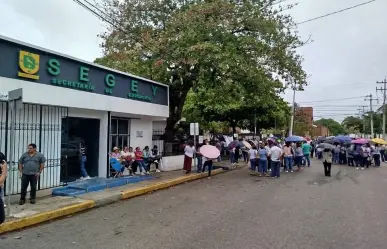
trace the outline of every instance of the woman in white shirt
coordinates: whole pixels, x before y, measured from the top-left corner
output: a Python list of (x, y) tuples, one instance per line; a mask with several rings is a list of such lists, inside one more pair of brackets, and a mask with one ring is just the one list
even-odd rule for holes
[(250, 175), (255, 175), (256, 173), (257, 159), (257, 155), (258, 153), (255, 145), (254, 144), (248, 152), (248, 155), (250, 163), (250, 171), (251, 169)]
[(195, 149), (192, 141), (189, 141), (186, 145), (184, 149), (185, 155), (184, 160), (184, 164), (183, 169), (186, 174), (190, 173), (192, 168), (192, 158), (193, 158), (195, 153)]
[(124, 149), (121, 153), (122, 162), (128, 170), (129, 171), (129, 175), (132, 176), (133, 174), (132, 165), (134, 161), (135, 155), (132, 147), (128, 148), (129, 147), (124, 147)]

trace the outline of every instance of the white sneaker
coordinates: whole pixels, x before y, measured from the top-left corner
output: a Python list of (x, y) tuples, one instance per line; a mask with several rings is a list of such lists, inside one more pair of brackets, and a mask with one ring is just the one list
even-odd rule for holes
[(285, 170), (286, 173), (288, 173), (288, 170)]
[(295, 171), (292, 170), (289, 172), (293, 173)]
[(364, 170), (364, 167), (360, 168), (363, 170)]
[(144, 174), (149, 175), (150, 175), (150, 172), (147, 172)]
[(6, 206), (8, 205), (4, 204), (4, 208), (8, 207)]
[(271, 172), (271, 169), (268, 169), (268, 172)]
[(84, 179), (84, 177), (80, 177), (80, 181), (83, 181)]
[(88, 180), (92, 178), (89, 176), (86, 177), (84, 177), (84, 180)]
[(357, 171), (359, 168), (360, 167), (356, 167)]
[(140, 174), (141, 175), (145, 175), (142, 171)]
[(162, 172), (158, 169), (156, 169), (156, 172), (158, 173)]

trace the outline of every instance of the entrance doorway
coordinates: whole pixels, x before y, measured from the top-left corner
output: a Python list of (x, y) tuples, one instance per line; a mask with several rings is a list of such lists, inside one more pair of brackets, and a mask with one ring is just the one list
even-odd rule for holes
[(61, 171), (61, 182), (69, 182), (81, 178), (80, 169), (80, 145), (83, 143), (86, 147), (86, 153), (87, 159), (86, 166), (86, 170), (90, 176), (98, 176), (99, 147), (100, 119), (95, 119), (71, 117), (62, 118), (62, 156), (67, 165)]

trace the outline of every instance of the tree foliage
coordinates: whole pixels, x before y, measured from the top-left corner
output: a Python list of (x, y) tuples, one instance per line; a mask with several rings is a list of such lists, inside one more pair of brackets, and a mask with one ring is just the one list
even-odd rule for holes
[[(304, 85), (306, 76), (301, 66), (302, 58), (296, 53), (296, 49), (304, 44), (295, 31), (295, 25), (290, 16), (282, 13), (283, 7), (277, 7), (278, 0), (247, 0), (243, 1), (217, 0), (103, 0), (101, 8), (113, 25), (102, 36), (103, 57), (96, 60), (97, 63), (165, 83), (170, 86), (170, 116), (167, 120), (166, 139), (173, 137), (173, 131), (177, 122), (181, 119), (183, 108), (187, 95), (191, 89), (203, 99), (214, 94), (214, 90), (235, 88), (248, 94), (252, 88), (264, 91), (278, 87), (269, 85), (276, 82), (273, 78), (281, 79), (285, 84), (280, 87), (282, 89), (295, 80), (300, 86)], [(250, 95), (246, 94), (244, 102), (240, 98), (240, 92), (235, 105), (248, 108), (238, 112), (251, 115), (251, 106), (245, 104)], [(223, 91), (219, 98), (219, 102), (230, 94), (234, 97), (233, 92)], [(222, 108), (222, 115), (231, 115), (236, 112), (226, 112), (234, 107)], [(260, 112), (265, 113), (267, 105), (258, 106)], [(218, 105), (212, 113), (220, 109)]]
[(339, 123), (336, 121), (330, 118), (328, 119), (323, 118), (314, 122), (316, 123), (314, 124), (319, 124), (324, 126), (328, 128), (330, 132), (330, 134), (335, 135), (335, 136), (341, 134), (345, 134), (346, 132), (345, 128)]

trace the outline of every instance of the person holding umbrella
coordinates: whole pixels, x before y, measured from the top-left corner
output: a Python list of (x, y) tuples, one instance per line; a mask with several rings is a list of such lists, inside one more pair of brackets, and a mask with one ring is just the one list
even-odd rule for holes
[(213, 165), (213, 159), (217, 159), (220, 154), (220, 152), (215, 146), (209, 145), (207, 140), (204, 140), (204, 144), (200, 149), (200, 153), (202, 154), (204, 163), (203, 165), (202, 172), (203, 174), (205, 171), (205, 169), (208, 165), (208, 179), (211, 179), (211, 173)]
[(330, 177), (331, 177), (331, 173), (332, 159), (333, 155), (332, 154), (332, 149), (326, 148), (324, 148), (322, 153), (325, 176)]

